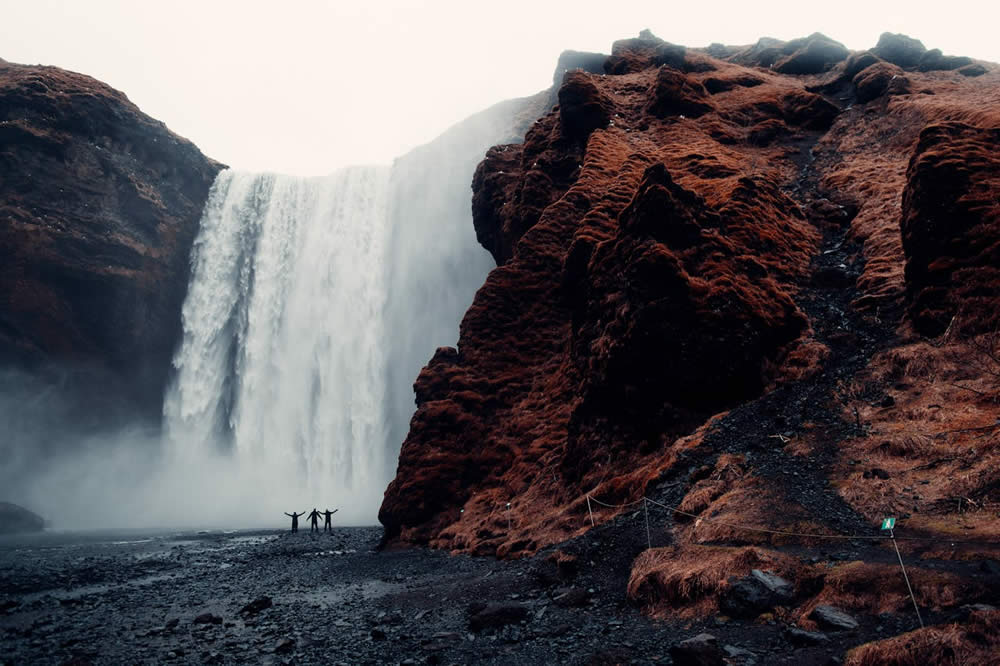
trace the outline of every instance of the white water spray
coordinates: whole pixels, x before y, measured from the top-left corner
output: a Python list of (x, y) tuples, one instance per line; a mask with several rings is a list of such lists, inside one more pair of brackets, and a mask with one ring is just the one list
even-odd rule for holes
[(388, 167), (353, 167), (328, 177), (307, 179), (226, 171), (219, 176), (210, 194), (192, 256), (192, 277), (182, 316), (184, 337), (175, 359), (176, 375), (164, 405), (166, 435), (178, 462), (196, 463), (210, 452), (233, 456), (234, 472), (249, 492), (273, 494), (275, 489), (290, 511), (314, 506), (367, 505), (371, 512), (386, 483), (384, 396), (386, 330), (384, 326)]

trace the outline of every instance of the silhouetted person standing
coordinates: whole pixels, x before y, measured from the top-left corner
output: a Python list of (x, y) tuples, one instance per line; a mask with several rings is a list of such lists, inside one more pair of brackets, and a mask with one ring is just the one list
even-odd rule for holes
[(308, 517), (311, 522), (311, 532), (319, 532), (318, 520), (321, 514), (315, 507)]
[(293, 533), (298, 531), (298, 518), (303, 515), (305, 515), (305, 512), (295, 513), (296, 512), (290, 513), (285, 512), (285, 515), (292, 518), (292, 525), (291, 530)]
[(335, 509), (337, 510), (331, 511), (327, 510), (321, 514), (325, 517), (324, 531), (332, 531), (332, 526), (331, 521), (332, 515), (336, 513), (340, 509)]

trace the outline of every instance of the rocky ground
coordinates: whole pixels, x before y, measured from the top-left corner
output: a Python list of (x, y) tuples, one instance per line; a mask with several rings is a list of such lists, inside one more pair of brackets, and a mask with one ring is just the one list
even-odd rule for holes
[[(507, 562), (421, 549), (379, 552), (380, 528), (340, 528), (331, 534), (254, 531), (201, 533), (8, 537), (0, 545), (0, 664), (222, 663), (449, 663), (536, 664), (687, 663), (676, 644), (704, 633), (712, 634), (732, 664), (829, 664), (851, 646), (916, 625), (913, 616), (859, 617), (857, 629), (796, 634), (774, 619), (751, 625), (717, 617), (707, 621), (662, 623), (646, 618), (625, 599), (624, 588), (633, 554), (645, 548), (642, 513), (626, 515), (565, 546), (576, 553), (574, 566), (555, 566), (545, 552), (532, 559)], [(847, 544), (831, 558), (848, 557), (858, 544)]]

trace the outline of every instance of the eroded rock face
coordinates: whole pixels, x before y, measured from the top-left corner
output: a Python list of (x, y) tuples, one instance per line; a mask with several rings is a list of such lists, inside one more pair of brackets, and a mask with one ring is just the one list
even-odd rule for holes
[(957, 121), (931, 125), (923, 130), (907, 171), (907, 183), (903, 198), (902, 232), (906, 263), (907, 294), (911, 317), (919, 332), (931, 336), (939, 335), (959, 316), (958, 326), (970, 333), (992, 331), (1000, 322), (995, 302), (1000, 285), (1000, 129), (974, 127)]
[[(522, 144), (491, 148), (475, 175), (473, 205), (477, 235), (498, 262), (463, 320), (458, 349), (440, 349), (416, 381), (417, 410), (401, 452), (397, 476), (388, 489), (380, 514), (388, 538), (480, 553), (521, 554), (566, 535), (565, 524), (538, 529), (549, 517), (518, 502), (504, 508), (513, 495), (533, 494), (558, 509), (594, 483), (610, 456), (620, 472), (721, 408), (760, 394), (787, 348), (803, 335), (807, 321), (792, 300), (793, 283), (804, 274), (819, 236), (780, 186), (777, 174), (757, 173), (736, 154), (716, 153), (717, 135), (729, 142), (742, 131), (743, 112), (778, 124), (788, 137), (831, 123), (838, 107), (795, 84), (772, 87), (742, 68), (718, 61), (703, 72), (687, 72), (663, 63), (664, 43), (648, 36), (615, 45), (610, 77), (569, 71), (559, 92), (560, 106), (535, 123)], [(735, 82), (741, 93), (717, 107), (700, 80), (709, 77)]]
[(0, 62), (0, 353), (0, 360), (29, 366), (49, 362), (94, 365), (120, 377), (140, 403), (156, 414), (180, 324), (180, 310), (187, 284), (189, 253), (208, 191), (221, 166), (202, 155), (196, 147), (142, 113), (123, 94), (91, 78), (52, 67), (32, 67)]
[[(389, 543), (416, 543), (480, 554), (519, 556), (578, 535), (627, 509), (590, 506), (587, 495), (613, 505), (631, 503), (657, 487), (685, 486), (679, 506), (691, 516), (730, 510), (732, 520), (768, 524), (785, 486), (756, 478), (719, 451), (720, 423), (772, 400), (782, 401), (806, 384), (827, 397), (817, 378), (858, 358), (850, 346), (870, 333), (843, 330), (845, 317), (869, 317), (873, 325), (909, 331), (901, 306), (907, 297), (915, 320), (963, 307), (987, 324), (988, 305), (995, 296), (995, 174), (996, 95), (996, 67), (986, 64), (982, 76), (972, 78), (893, 63), (908, 42), (886, 38), (875, 51), (845, 55), (833, 46), (819, 73), (783, 74), (771, 66), (822, 37), (786, 42), (764, 39), (752, 47), (678, 50), (648, 34), (616, 43), (602, 74), (568, 71), (555, 108), (537, 120), (522, 143), (493, 147), (479, 166), (472, 187), (476, 235), (498, 262), (463, 320), (458, 347), (440, 349), (416, 381), (417, 410), (380, 512)], [(810, 456), (782, 421), (762, 417), (769, 436), (785, 443), (783, 454)], [(674, 517), (673, 539), (714, 541), (725, 533)], [(739, 435), (749, 451), (761, 445), (752, 434)], [(875, 396), (879, 410), (893, 410), (892, 399)], [(706, 468), (711, 478), (700, 482), (687, 472)], [(798, 498), (786, 515), (803, 519)], [(814, 444), (839, 451), (842, 441)], [(898, 481), (895, 470), (877, 483)], [(782, 392), (754, 400), (777, 386)]]

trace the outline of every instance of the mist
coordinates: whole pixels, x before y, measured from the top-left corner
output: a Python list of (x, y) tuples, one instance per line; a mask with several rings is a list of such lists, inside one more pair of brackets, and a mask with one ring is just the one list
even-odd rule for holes
[[(471, 181), (476, 166), (491, 145), (519, 141), (529, 122), (542, 112), (550, 94), (544, 91), (533, 97), (506, 101), (467, 118), (434, 141), (396, 159), (390, 167), (349, 167), (319, 178), (225, 170), (218, 176), (206, 203), (191, 256), (191, 274), (168, 386), (134, 389), (113, 374), (55, 364), (43, 375), (7, 371), (0, 386), (0, 417), (12, 426), (0, 449), (1, 500), (20, 504), (44, 517), (54, 529), (135, 528), (236, 528), (285, 526), (284, 512), (334, 508), (339, 525), (375, 525), (384, 490), (396, 473), (396, 462), (415, 407), (412, 382), (437, 347), (457, 343), (459, 322), (495, 262), (476, 240), (471, 213)], [(132, 401), (132, 395), (163, 394), (162, 418), (151, 418)]]

